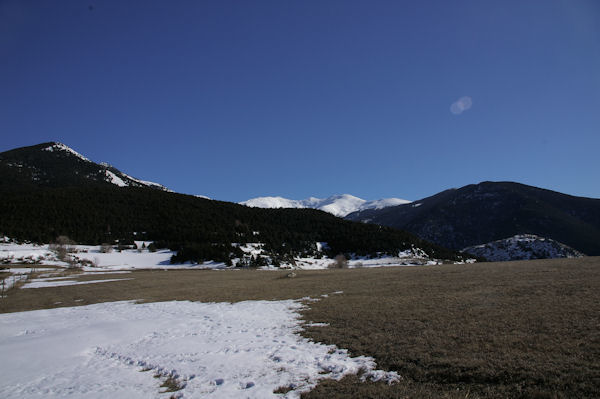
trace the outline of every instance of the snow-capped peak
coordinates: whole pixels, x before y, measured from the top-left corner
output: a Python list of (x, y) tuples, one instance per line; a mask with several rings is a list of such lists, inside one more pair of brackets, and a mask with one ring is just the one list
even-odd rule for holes
[(307, 207), (304, 201), (314, 200), (312, 198), (305, 200), (292, 200), (277, 196), (269, 196), (265, 197), (259, 197), (244, 201), (239, 203), (250, 207), (267, 208), (305, 208)]
[(325, 198), (318, 198), (312, 197), (302, 200), (294, 200), (276, 196), (259, 197), (244, 201), (239, 203), (250, 207), (269, 208), (312, 208), (322, 210), (339, 217), (343, 217), (353, 212), (366, 209), (380, 209), (386, 207), (399, 205), (411, 202), (407, 200), (396, 198), (391, 198), (369, 201), (360, 198), (349, 194), (344, 194), (340, 195), (336, 195)]
[(54, 142), (49, 146), (45, 148), (43, 148), (43, 151), (47, 151), (52, 152), (57, 151), (61, 151), (69, 153), (79, 158), (84, 161), (88, 162), (92, 162), (90, 160), (76, 151), (69, 147), (63, 144), (58, 142)]
[(363, 199), (347, 194), (340, 195), (335, 195), (322, 200), (317, 202), (316, 208), (330, 213), (336, 216), (342, 217), (361, 208), (367, 201)]

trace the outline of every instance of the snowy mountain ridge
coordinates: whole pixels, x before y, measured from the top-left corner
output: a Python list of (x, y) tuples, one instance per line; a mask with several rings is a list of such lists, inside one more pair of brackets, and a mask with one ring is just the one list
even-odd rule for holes
[(318, 209), (332, 214), (339, 217), (343, 217), (353, 212), (369, 209), (381, 209), (387, 207), (409, 203), (412, 201), (396, 198), (390, 198), (368, 201), (349, 194), (343, 194), (339, 195), (335, 195), (325, 198), (318, 198), (312, 197), (302, 200), (293, 200), (278, 196), (259, 197), (244, 201), (239, 203), (250, 207), (267, 208), (309, 208)]
[[(117, 169), (111, 165), (105, 162), (100, 162), (99, 165), (104, 169), (104, 173), (106, 177), (106, 181), (121, 187), (134, 186), (146, 186), (167, 191), (171, 191), (164, 186), (158, 183), (137, 179)], [(63, 151), (71, 154), (84, 161), (94, 163), (91, 160), (64, 144), (58, 142), (55, 142), (42, 150), (51, 152), (58, 151)]]
[(96, 163), (68, 146), (59, 142), (49, 142), (28, 147), (24, 147), (0, 153), (0, 166), (4, 168), (5, 182), (6, 186), (19, 185), (36, 185), (57, 187), (58, 186), (74, 186), (91, 182), (104, 182), (121, 187), (133, 186), (138, 187), (148, 187), (165, 191), (171, 191), (157, 183), (141, 180), (126, 174), (106, 162)]
[(490, 261), (524, 260), (537, 259), (562, 258), (572, 258), (585, 256), (584, 254), (566, 245), (551, 239), (531, 234), (520, 234), (506, 239), (498, 240), (485, 244), (478, 245), (465, 248), (463, 251), (476, 256), (481, 256)]

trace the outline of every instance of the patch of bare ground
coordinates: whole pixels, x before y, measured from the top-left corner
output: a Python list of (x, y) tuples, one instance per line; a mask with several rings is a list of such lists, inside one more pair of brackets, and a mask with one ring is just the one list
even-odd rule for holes
[[(380, 368), (397, 371), (404, 378), (399, 384), (362, 383), (354, 376), (338, 381), (323, 381), (303, 398), (497, 398), (591, 398), (600, 395), (600, 257), (573, 259), (394, 268), (299, 271), (294, 279), (285, 277), (289, 272), (183, 270), (179, 271), (138, 271), (122, 276), (133, 280), (85, 285), (16, 290), (0, 302), (0, 312), (10, 312), (46, 308), (122, 300), (160, 301), (181, 300), (212, 302), (228, 301), (294, 299), (343, 291), (312, 303), (303, 315), (308, 322), (328, 324), (306, 328), (304, 335), (314, 340), (349, 349), (352, 355), (367, 355), (375, 358)], [(77, 280), (113, 278), (115, 274), (80, 276)]]

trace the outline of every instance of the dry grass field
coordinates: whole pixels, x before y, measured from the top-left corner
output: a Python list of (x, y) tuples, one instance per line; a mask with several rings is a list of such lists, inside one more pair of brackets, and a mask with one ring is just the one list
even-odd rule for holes
[[(394, 268), (299, 271), (296, 278), (286, 278), (286, 272), (251, 271), (138, 271), (123, 275), (108, 274), (101, 278), (134, 278), (126, 281), (36, 289), (13, 289), (0, 303), (1, 313), (120, 300), (161, 301), (172, 300), (217, 301), (265, 300), (315, 297), (339, 291), (343, 294), (330, 295), (310, 304), (304, 315), (307, 321), (328, 323), (329, 327), (308, 327), (303, 334), (312, 339), (349, 349), (353, 355), (369, 355), (375, 358), (380, 368), (397, 371), (403, 378), (402, 382), (391, 386), (375, 383), (360, 383), (356, 377), (322, 383), (304, 398), (422, 398), (600, 398), (600, 257), (578, 259)], [(79, 280), (97, 280), (100, 276), (84, 275)]]

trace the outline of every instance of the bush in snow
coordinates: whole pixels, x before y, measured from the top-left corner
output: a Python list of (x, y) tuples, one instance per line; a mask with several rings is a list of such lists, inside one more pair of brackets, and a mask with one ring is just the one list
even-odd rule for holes
[(3, 264), (10, 264), (14, 262), (14, 255), (10, 254), (9, 255), (5, 257), (1, 260)]
[(113, 249), (111, 245), (107, 243), (103, 243), (100, 247), (100, 252), (103, 253), (111, 253)]
[(330, 268), (348, 268), (348, 262), (346, 258), (343, 254), (340, 254), (335, 257), (334, 262), (333, 262), (327, 266)]
[(59, 260), (67, 262), (69, 253), (75, 253), (76, 249), (75, 247), (76, 243), (68, 237), (64, 235), (60, 235), (55, 241), (55, 242), (49, 245), (49, 249), (55, 252)]

